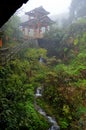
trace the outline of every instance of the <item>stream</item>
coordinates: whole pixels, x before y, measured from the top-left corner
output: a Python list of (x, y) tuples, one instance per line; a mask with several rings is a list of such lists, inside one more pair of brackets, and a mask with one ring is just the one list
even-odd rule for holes
[(51, 128), (47, 129), (50, 130), (60, 130), (60, 128), (55, 119), (52, 117), (48, 115), (47, 114), (43, 109), (38, 106), (36, 102), (36, 98), (43, 96), (42, 95), (42, 88), (40, 87), (36, 89), (35, 97), (35, 101), (34, 106), (35, 104), (35, 109), (42, 115), (52, 124)]

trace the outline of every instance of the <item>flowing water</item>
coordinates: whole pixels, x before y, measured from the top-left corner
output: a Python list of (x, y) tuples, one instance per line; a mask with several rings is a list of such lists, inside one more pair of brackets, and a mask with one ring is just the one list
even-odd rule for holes
[[(52, 125), (51, 128), (47, 129), (50, 130), (60, 130), (60, 128), (57, 123), (56, 120), (52, 117), (47, 115), (47, 113), (41, 108), (36, 104), (36, 101), (35, 103), (35, 107), (39, 113), (45, 117)], [(42, 88), (37, 88), (35, 96), (35, 98), (42, 96)]]

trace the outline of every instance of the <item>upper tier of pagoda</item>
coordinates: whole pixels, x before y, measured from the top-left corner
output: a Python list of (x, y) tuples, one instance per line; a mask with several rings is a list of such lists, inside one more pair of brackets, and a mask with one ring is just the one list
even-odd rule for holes
[(22, 25), (20, 26), (27, 27), (29, 26), (31, 28), (34, 26), (36, 29), (39, 21), (40, 27), (46, 27), (44, 26), (49, 25), (53, 23), (55, 23), (47, 16), (45, 16), (39, 19), (40, 20), (37, 19), (33, 20), (35, 19), (30, 19), (30, 20), (20, 24)]
[(49, 14), (49, 12), (45, 10), (42, 6), (39, 7), (34, 9), (30, 11), (25, 13), (27, 15), (31, 17), (38, 18), (40, 18), (41, 17)]
[(29, 28), (33, 28), (33, 27), (37, 28), (38, 24), (39, 24), (40, 27), (44, 27), (48, 26), (53, 23), (55, 22), (53, 21), (47, 16), (49, 13), (49, 12), (45, 10), (42, 6), (39, 7), (34, 9), (30, 11), (25, 13), (27, 16), (28, 14), (28, 21), (21, 23), (21, 26), (26, 27), (30, 26), (29, 27)]

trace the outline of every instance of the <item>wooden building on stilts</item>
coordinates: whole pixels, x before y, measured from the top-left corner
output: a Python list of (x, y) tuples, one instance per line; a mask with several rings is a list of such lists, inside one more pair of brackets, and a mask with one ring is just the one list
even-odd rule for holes
[(33, 38), (34, 39), (39, 38), (43, 38), (45, 32), (49, 30), (50, 25), (54, 23), (47, 15), (49, 14), (49, 12), (45, 10), (42, 6), (39, 7), (34, 9), (30, 11), (25, 13), (27, 16), (28, 14), (28, 21), (27, 21), (23, 23), (20, 24), (22, 25), (20, 25), (24, 35), (26, 39)]

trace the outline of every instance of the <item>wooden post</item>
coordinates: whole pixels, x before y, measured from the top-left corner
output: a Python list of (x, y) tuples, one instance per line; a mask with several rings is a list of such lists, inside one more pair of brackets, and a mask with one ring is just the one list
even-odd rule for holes
[(34, 26), (34, 38), (36, 38), (36, 32), (37, 34), (36, 29), (36, 28)]
[(33, 25), (32, 29), (33, 27), (33, 36), (31, 37), (35, 38), (35, 26)]
[(28, 20), (30, 20), (30, 16), (28, 14)]
[(2, 38), (0, 38), (0, 47), (2, 47)]
[(46, 31), (48, 31), (48, 26), (46, 24), (45, 27)]
[(40, 39), (40, 22), (38, 22), (38, 36)]

